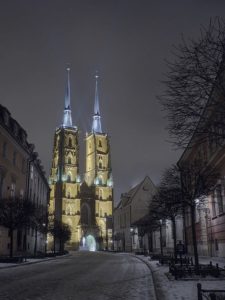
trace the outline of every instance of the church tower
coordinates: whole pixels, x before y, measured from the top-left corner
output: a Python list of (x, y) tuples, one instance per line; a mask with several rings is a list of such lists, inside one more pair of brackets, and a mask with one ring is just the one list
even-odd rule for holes
[[(55, 132), (54, 139), (53, 154), (52, 163), (49, 181), (51, 191), (50, 196), (50, 201), (49, 214), (56, 220), (60, 221), (69, 225), (71, 229), (71, 238), (65, 247), (68, 249), (77, 249), (81, 238), (79, 226), (80, 214), (80, 185), (79, 162), (78, 128), (72, 124), (72, 120), (70, 96), (70, 69), (67, 67), (67, 77), (65, 98), (65, 102), (62, 125), (57, 128)], [(49, 249), (53, 241), (49, 238)]]
[[(89, 223), (92, 227), (95, 226), (95, 230), (94, 235), (99, 242), (99, 248), (111, 248), (112, 242), (112, 219), (113, 197), (113, 183), (111, 166), (110, 149), (109, 137), (108, 134), (102, 131), (100, 110), (99, 103), (99, 99), (98, 82), (99, 76), (95, 75), (95, 93), (94, 112), (91, 132), (86, 135), (86, 156), (85, 160), (86, 164), (85, 169), (85, 181), (82, 185), (81, 190), (81, 224)], [(82, 220), (83, 210), (91, 213), (91, 217)]]

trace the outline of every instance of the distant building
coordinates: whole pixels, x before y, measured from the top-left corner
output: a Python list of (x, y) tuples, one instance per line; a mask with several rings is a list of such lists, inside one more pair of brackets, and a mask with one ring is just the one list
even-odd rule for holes
[[(99, 105), (98, 84), (98, 75), (96, 79), (95, 98), (94, 113), (91, 132), (86, 134), (85, 175), (84, 181), (81, 178), (79, 164), (79, 132), (77, 126), (73, 125), (71, 113), (70, 94), (70, 80), (69, 76), (70, 70), (68, 69), (68, 74), (63, 122), (61, 126), (56, 129), (54, 140), (52, 164), (49, 181), (51, 190), (50, 199), (50, 207), (49, 212), (55, 219), (64, 222), (70, 226), (72, 234), (70, 241), (66, 244), (66, 249), (79, 249), (93, 250), (112, 247), (112, 224), (111, 226), (113, 199), (113, 183), (111, 165), (109, 136), (102, 131)], [(49, 236), (49, 248), (52, 247), (53, 240)]]
[(147, 233), (142, 231), (143, 225), (145, 225), (148, 220), (149, 214), (149, 208), (151, 204), (152, 198), (156, 191), (156, 188), (154, 184), (147, 175), (142, 181), (129, 191), (121, 195), (121, 199), (118, 205), (114, 210), (113, 220), (114, 228), (114, 249), (118, 251), (125, 251), (129, 252), (131, 251), (148, 250), (151, 246), (151, 236)]
[[(34, 150), (34, 145), (28, 143), (26, 131), (21, 127), (17, 121), (13, 119), (9, 111), (0, 104), (0, 202), (2, 198), (10, 198), (14, 197), (23, 199), (28, 198), (38, 206), (43, 205), (43, 214), (47, 214), (49, 187), (44, 172), (37, 154)], [(29, 253), (33, 254), (35, 250), (44, 252), (46, 243), (46, 236), (38, 232), (36, 236), (35, 236), (33, 228), (29, 228), (26, 233), (25, 230), (17, 230), (14, 234), (14, 253), (20, 253), (26, 250)], [(5, 255), (9, 254), (10, 243), (7, 229), (1, 226), (0, 229), (0, 255)]]

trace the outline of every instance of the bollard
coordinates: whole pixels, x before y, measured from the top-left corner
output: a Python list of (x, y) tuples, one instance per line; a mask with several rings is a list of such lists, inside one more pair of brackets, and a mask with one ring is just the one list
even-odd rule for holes
[(199, 282), (197, 285), (197, 288), (198, 300), (202, 300), (201, 288), (201, 284)]

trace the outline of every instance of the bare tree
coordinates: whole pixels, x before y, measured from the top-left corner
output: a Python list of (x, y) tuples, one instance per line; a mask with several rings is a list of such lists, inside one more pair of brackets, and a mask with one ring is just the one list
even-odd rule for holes
[(71, 229), (69, 225), (57, 220), (54, 220), (53, 222), (49, 224), (49, 231), (53, 237), (54, 239), (54, 253), (55, 251), (55, 245), (57, 239), (59, 242), (59, 251), (61, 254), (64, 250), (64, 245), (71, 237)]
[(179, 45), (174, 47), (173, 55), (174, 55), (173, 61), (167, 62), (168, 68), (164, 82), (166, 87), (165, 91), (159, 98), (166, 112), (168, 120), (168, 129), (171, 137), (171, 141), (178, 147), (182, 148), (187, 146), (194, 134), (195, 140), (199, 143), (217, 143), (221, 141), (225, 138), (225, 120), (224, 116), (225, 106), (225, 87), (224, 83), (225, 75), (225, 21), (218, 17), (210, 20), (208, 27), (201, 27), (200, 36), (196, 39), (182, 39)]
[[(164, 172), (156, 194), (153, 198), (150, 209), (150, 214), (154, 216), (157, 220), (163, 219), (163, 220), (167, 219), (171, 220), (172, 226), (174, 246), (174, 254), (175, 260), (177, 256), (176, 249), (177, 240), (176, 227), (176, 217), (182, 214), (182, 195), (180, 175), (178, 168), (176, 166), (172, 166), (172, 167), (168, 169)], [(161, 226), (160, 224), (159, 222), (159, 226)]]
[(179, 164), (179, 168), (181, 175), (182, 202), (185, 208), (189, 207), (190, 211), (191, 221), (191, 227), (193, 248), (194, 252), (195, 264), (196, 268), (198, 268), (199, 264), (197, 244), (196, 233), (196, 207), (199, 205), (204, 205), (205, 200), (210, 193), (211, 193), (215, 186), (216, 182), (219, 177), (219, 174), (215, 172), (212, 168), (208, 166), (206, 167), (204, 163), (200, 160), (195, 160), (192, 162), (184, 162)]

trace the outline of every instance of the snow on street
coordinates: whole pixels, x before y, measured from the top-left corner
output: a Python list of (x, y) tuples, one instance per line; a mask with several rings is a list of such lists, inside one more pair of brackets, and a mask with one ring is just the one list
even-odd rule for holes
[(131, 300), (135, 299), (140, 300), (155, 300), (153, 283), (150, 270), (142, 261), (130, 255), (124, 254), (115, 254), (103, 252), (74, 252), (71, 256), (35, 264), (6, 269), (0, 269), (0, 299), (3, 300), (79, 300), (105, 300), (118, 299)]

